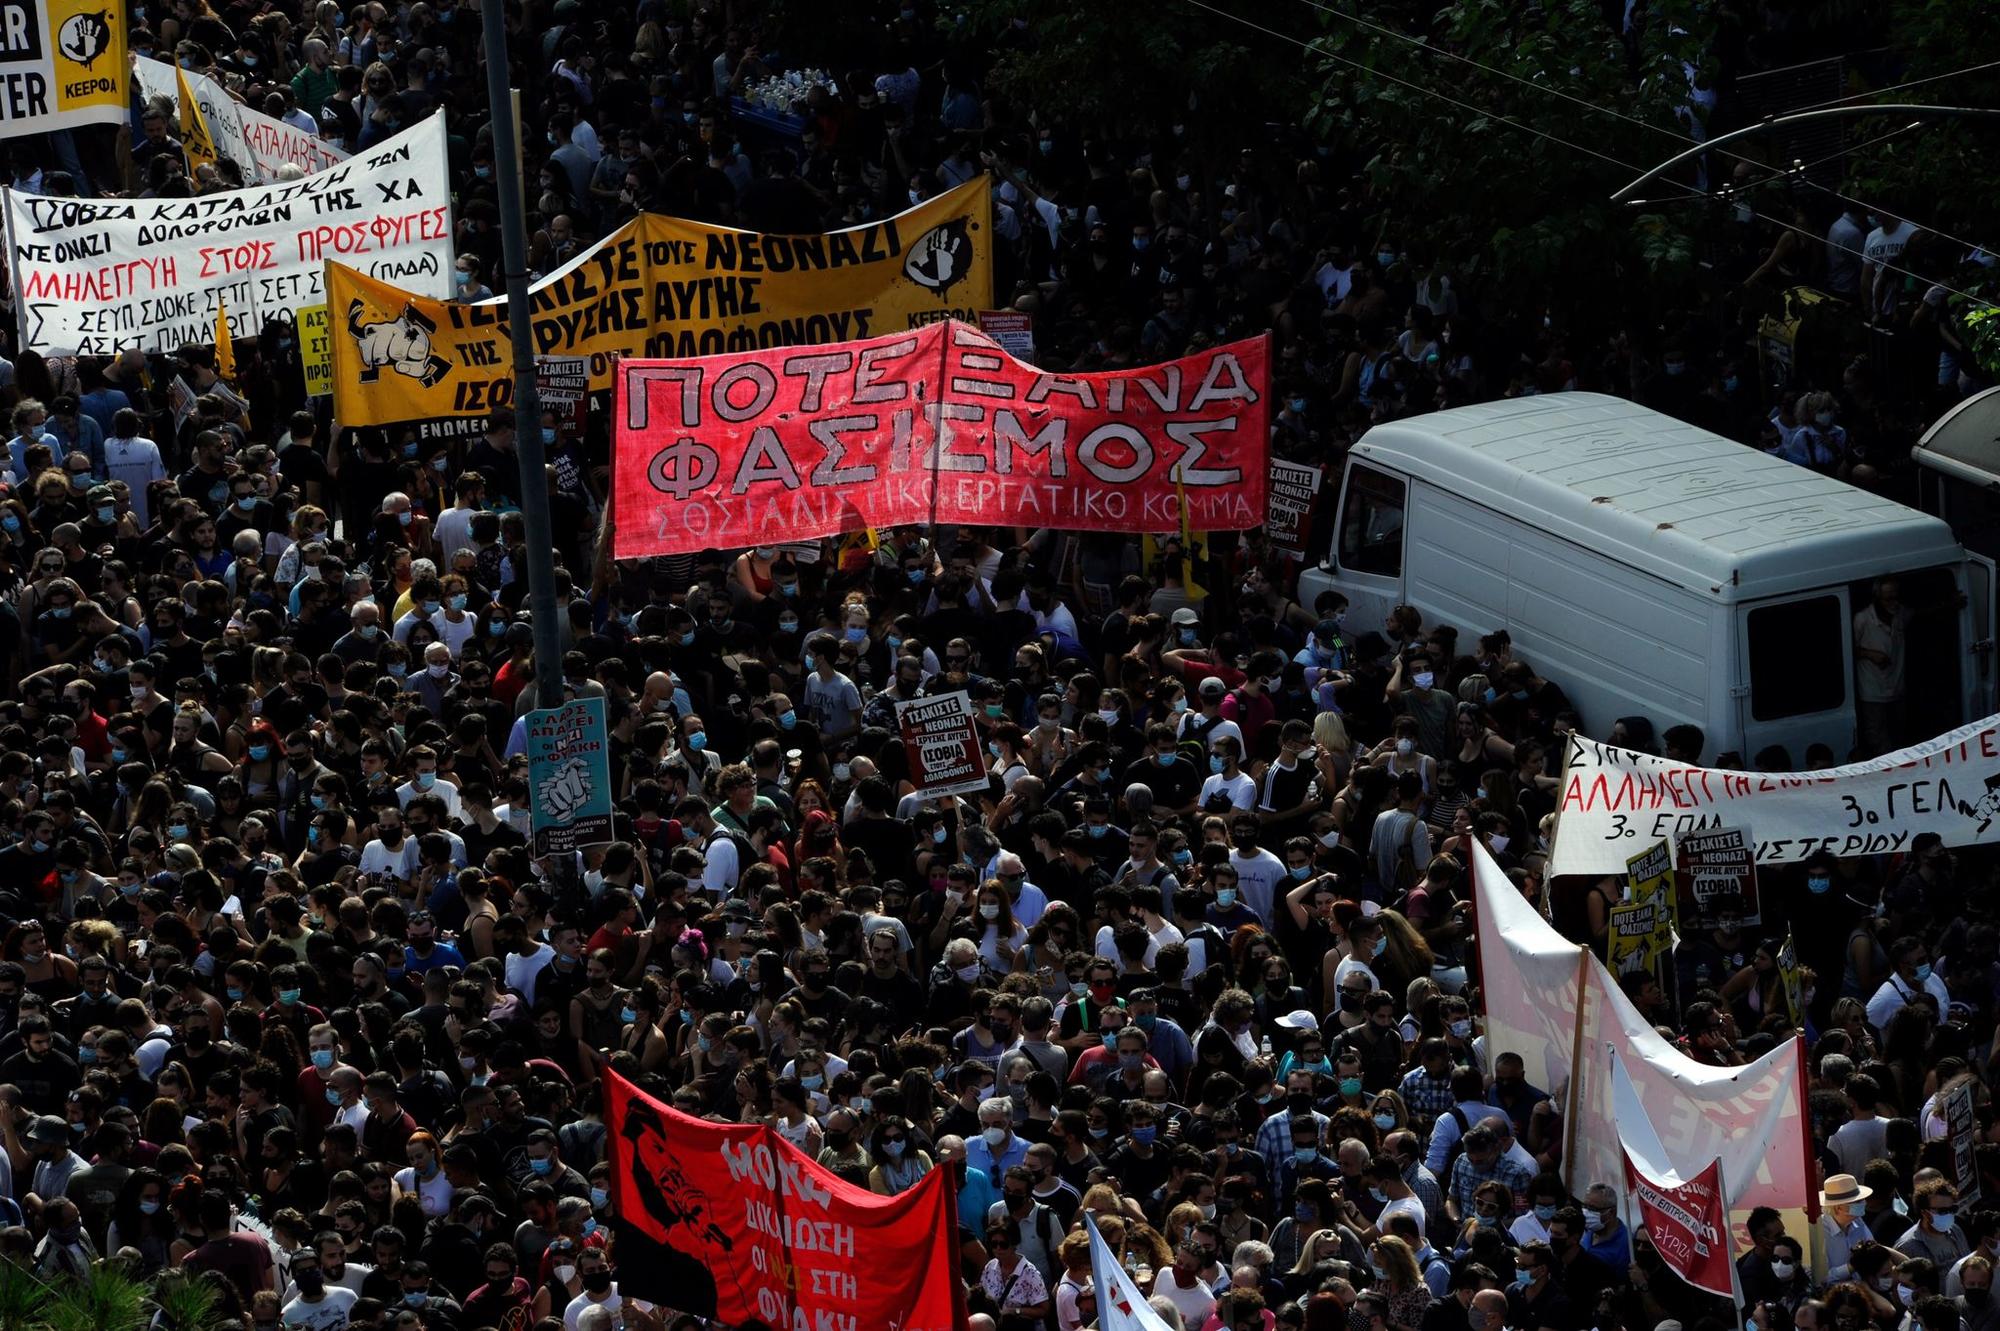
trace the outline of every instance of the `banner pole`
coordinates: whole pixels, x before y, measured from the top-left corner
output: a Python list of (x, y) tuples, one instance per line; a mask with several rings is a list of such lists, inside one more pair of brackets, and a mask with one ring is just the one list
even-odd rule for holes
[(561, 640), (554, 576), (554, 547), (535, 369), (532, 308), (529, 292), (519, 130), (510, 80), (504, 5), (486, 2), (480, 9), (500, 214), (508, 316), (514, 363), (515, 449), (519, 474), (536, 667), (533, 674), (537, 706), (546, 710), (562, 704)]
[(1565, 1140), (1564, 1145), (1563, 1177), (1573, 1194), (1579, 1194), (1574, 1175), (1578, 1133), (1578, 1118), (1582, 1103), (1585, 1072), (1583, 1053), (1586, 1008), (1588, 968), (1592, 955), (1587, 947), (1579, 946), (1577, 958), (1575, 1022), (1572, 1037), (1569, 1085), (1564, 1127)]

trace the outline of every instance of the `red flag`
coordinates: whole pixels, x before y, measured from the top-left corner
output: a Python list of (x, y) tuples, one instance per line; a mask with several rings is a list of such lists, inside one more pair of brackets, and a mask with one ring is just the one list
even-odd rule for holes
[(1622, 1150), (1628, 1192), (1633, 1204), (1633, 1220), (1646, 1229), (1663, 1262), (1690, 1285), (1735, 1301), (1734, 1267), (1730, 1254), (1727, 1211), (1721, 1188), (1719, 1160), (1682, 1184), (1652, 1177), (1642, 1170), (1629, 1150)]
[(618, 1286), (621, 1294), (735, 1326), (757, 1321), (786, 1330), (800, 1326), (831, 1331), (951, 1331), (965, 1321), (956, 1236), (956, 1195), (949, 1169), (936, 1169), (902, 1195), (883, 1197), (838, 1179), (765, 1125), (713, 1123), (684, 1115), (607, 1071), (605, 1085)]

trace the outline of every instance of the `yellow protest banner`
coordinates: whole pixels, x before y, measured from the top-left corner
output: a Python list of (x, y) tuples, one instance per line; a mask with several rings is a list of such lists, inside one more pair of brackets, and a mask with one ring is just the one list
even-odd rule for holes
[(90, 124), (123, 123), (127, 118), (132, 85), (127, 47), (128, 7), (95, 0), (7, 0), (0, 23), (0, 139)]
[(205, 114), (188, 83), (185, 73), (177, 68), (176, 73), (179, 85), (180, 124), (182, 143), (191, 171), (203, 165), (213, 165), (219, 157), (219, 151)]
[(1804, 980), (1797, 958), (1792, 932), (1788, 927), (1787, 933), (1776, 959), (1780, 982), (1780, 989), (1791, 1019), (1796, 1024), (1803, 1022), (1805, 1013)]
[[(608, 390), (618, 357), (684, 357), (863, 339), (952, 319), (970, 322), (993, 300), (990, 186), (983, 177), (878, 223), (804, 236), (754, 233), (653, 214), (641, 215), (537, 285), (531, 293), (537, 354), (588, 357), (591, 390)], [(505, 300), (466, 305), (420, 297), (336, 263), (326, 265), (333, 393), (341, 423), (359, 426), (454, 418), (473, 421), (511, 402), (513, 379)]]
[(1677, 930), (1673, 856), (1670, 845), (1665, 840), (1627, 860), (1628, 900), (1610, 908), (1606, 964), (1615, 975), (1638, 969), (1657, 973), (1657, 962), (1672, 951)]
[(216, 312), (214, 342), (215, 362), (216, 373), (226, 380), (234, 381), (236, 377), (236, 364), (232, 332), (229, 324), (225, 301), (219, 298)]
[(330, 325), (327, 305), (320, 304), (301, 308), (297, 314), (297, 335), (302, 361), (306, 393), (310, 397), (324, 397), (333, 394), (333, 385), (331, 372)]

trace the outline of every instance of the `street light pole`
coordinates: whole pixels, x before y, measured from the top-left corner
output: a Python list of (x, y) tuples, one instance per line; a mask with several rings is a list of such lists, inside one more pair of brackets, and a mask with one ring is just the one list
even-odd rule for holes
[(554, 552), (538, 396), (526, 253), (527, 249), (518, 126), (514, 113), (502, 0), (485, 0), (480, 4), (503, 254), (505, 291), (514, 362), (516, 443), (535, 656), (534, 680), (538, 707), (550, 708), (562, 705), (561, 637), (554, 577)]

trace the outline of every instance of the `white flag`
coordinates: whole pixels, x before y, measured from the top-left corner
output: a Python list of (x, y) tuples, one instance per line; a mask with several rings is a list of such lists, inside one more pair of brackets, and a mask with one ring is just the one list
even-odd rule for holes
[(1090, 1214), (1086, 1213), (1085, 1218), (1090, 1238), (1093, 1279), (1098, 1310), (1097, 1331), (1168, 1331), (1167, 1325), (1145, 1300), (1102, 1236)]

